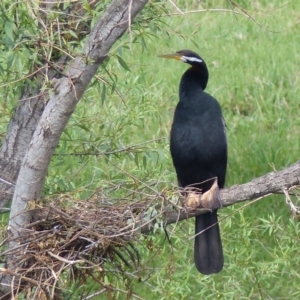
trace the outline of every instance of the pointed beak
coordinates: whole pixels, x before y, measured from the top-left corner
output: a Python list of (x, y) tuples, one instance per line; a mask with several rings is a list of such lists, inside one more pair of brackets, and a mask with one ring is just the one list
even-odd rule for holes
[(171, 59), (181, 60), (181, 55), (176, 53), (175, 54), (171, 54), (159, 55), (158, 57), (164, 58)]

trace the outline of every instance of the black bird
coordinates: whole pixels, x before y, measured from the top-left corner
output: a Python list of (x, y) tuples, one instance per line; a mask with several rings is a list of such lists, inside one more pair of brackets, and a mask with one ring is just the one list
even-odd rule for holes
[[(192, 66), (182, 76), (179, 88), (179, 100), (175, 112), (171, 131), (170, 148), (174, 166), (176, 170), (179, 186), (183, 188), (190, 185), (200, 189), (202, 193), (208, 191), (212, 184), (212, 178), (217, 177), (219, 189), (224, 187), (227, 162), (227, 144), (225, 124), (222, 114), (221, 108), (217, 100), (204, 91), (207, 85), (209, 75), (207, 66), (205, 62), (199, 55), (192, 51), (188, 50), (182, 50), (172, 54), (162, 55), (159, 57), (177, 59)], [(200, 215), (196, 217), (195, 228), (194, 258), (196, 267), (201, 274), (208, 274), (217, 273), (221, 271), (223, 267), (223, 253), (219, 227), (216, 209), (214, 211)]]

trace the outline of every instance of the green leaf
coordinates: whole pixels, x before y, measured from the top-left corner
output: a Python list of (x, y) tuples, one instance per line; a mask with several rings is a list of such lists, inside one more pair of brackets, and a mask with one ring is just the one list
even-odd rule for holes
[(84, 1), (83, 6), (83, 7), (88, 13), (92, 15), (92, 10), (89, 3), (87, 2), (89, 1)]
[(21, 57), (18, 55), (16, 55), (16, 57), (15, 62), (19, 77), (22, 77), (23, 71), (23, 65)]
[(147, 169), (147, 159), (145, 155), (143, 157), (143, 168), (146, 169)]
[(128, 71), (130, 71), (130, 69), (125, 61), (119, 56), (117, 56), (118, 61), (123, 68)]
[(78, 37), (76, 33), (72, 30), (70, 30), (68, 31), (70, 35), (74, 37), (76, 39), (78, 39)]
[(139, 167), (139, 161), (138, 154), (137, 152), (134, 156), (134, 160), (137, 167)]
[(81, 124), (77, 123), (76, 125), (80, 128), (84, 130), (85, 131), (90, 132), (90, 128), (83, 124)]
[(5, 32), (8, 37), (13, 41), (14, 41), (13, 27), (13, 23), (8, 21), (6, 22), (5, 23)]
[(104, 83), (102, 86), (101, 97), (101, 102), (103, 106), (106, 96), (106, 86)]

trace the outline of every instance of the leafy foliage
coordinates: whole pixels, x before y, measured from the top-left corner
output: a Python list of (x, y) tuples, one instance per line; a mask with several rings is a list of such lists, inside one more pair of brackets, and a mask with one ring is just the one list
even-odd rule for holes
[[(284, 168), (299, 158), (299, 83), (300, 43), (297, 24), (300, 2), (294, 1), (282, 6), (282, 1), (238, 1), (260, 25), (239, 14), (213, 12), (180, 14), (170, 3), (153, 2), (137, 19), (132, 30), (118, 42), (77, 108), (61, 139), (52, 162), (44, 191), (45, 195), (71, 193), (81, 199), (109, 186), (112, 199), (123, 196), (130, 187), (136, 189), (144, 185), (154, 186), (158, 191), (177, 183), (169, 154), (168, 137), (174, 108), (176, 104), (179, 79), (186, 66), (175, 62), (159, 60), (156, 55), (175, 51), (185, 48), (195, 49), (207, 61), (210, 72), (208, 91), (221, 102), (228, 128), (229, 158), (227, 186), (245, 182), (272, 170)], [(225, 260), (224, 270), (215, 276), (205, 277), (197, 273), (193, 265), (193, 220), (167, 227), (170, 241), (160, 229), (154, 235), (143, 236), (136, 244), (140, 253), (142, 267), (139, 271), (126, 269), (129, 278), (125, 282), (110, 271), (106, 276), (106, 283), (118, 289), (107, 295), (107, 299), (125, 299), (126, 295), (122, 291), (132, 292), (146, 299), (299, 299), (298, 274), (299, 257), (298, 244), (299, 224), (290, 218), (283, 196), (278, 195), (245, 206), (240, 204), (220, 211), (221, 226)], [(19, 5), (17, 12), (22, 26), (17, 26), (12, 8), (4, 13), (9, 3), (1, 4), (0, 61), (0, 86), (23, 76), (17, 85), (8, 85), (0, 90), (1, 134), (5, 132), (6, 125), (22, 88), (28, 82), (24, 77), (33, 67), (32, 63), (41, 64), (40, 54), (61, 55), (60, 51), (34, 47), (41, 38), (39, 26), (26, 14), (25, 4)], [(196, 10), (219, 7), (231, 8), (227, 1), (208, 1), (176, 1), (179, 7)], [(79, 50), (83, 40), (79, 38), (80, 33), (66, 29), (63, 39), (64, 50), (74, 56)], [(87, 16), (93, 21), (103, 10), (107, 2), (100, 1), (95, 10), (85, 6)], [(72, 297), (77, 300), (86, 291), (93, 293), (101, 289), (92, 281), (88, 283), (85, 291), (75, 291)], [(53, 42), (58, 43), (60, 35), (53, 33)]]

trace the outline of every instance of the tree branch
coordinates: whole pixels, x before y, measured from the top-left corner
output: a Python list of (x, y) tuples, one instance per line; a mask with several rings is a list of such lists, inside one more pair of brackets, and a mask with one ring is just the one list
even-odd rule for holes
[(252, 180), (251, 182), (247, 183), (237, 186), (232, 186), (231, 188), (225, 189), (221, 191), (221, 196), (222, 202), (224, 207), (232, 205), (232, 204), (248, 200), (253, 200), (257, 198), (265, 196), (269, 194), (273, 194), (281, 192), (285, 189), (289, 190), (290, 188), (295, 187), (300, 185), (300, 160), (294, 164), (289, 167), (277, 172), (270, 172), (265, 175)]
[[(269, 195), (279, 193), (286, 194), (286, 191), (296, 187), (300, 185), (300, 160), (289, 167), (277, 172), (270, 172), (247, 183), (239, 185), (235, 185), (231, 187), (220, 190), (220, 198), (222, 205), (218, 208), (227, 207), (240, 202), (253, 200), (265, 197)], [(162, 217), (166, 225), (175, 223), (207, 212), (207, 209), (200, 209), (189, 211), (183, 208), (176, 208), (168, 206), (162, 209)], [(156, 221), (155, 217), (151, 222), (147, 222), (141, 226), (141, 232), (144, 233), (151, 231)]]

